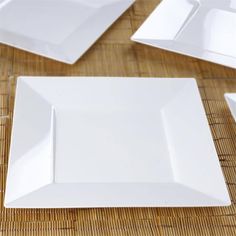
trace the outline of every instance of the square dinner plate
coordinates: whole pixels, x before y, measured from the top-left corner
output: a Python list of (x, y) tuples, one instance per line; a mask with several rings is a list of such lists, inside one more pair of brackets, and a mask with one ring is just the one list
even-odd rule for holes
[(235, 121), (236, 121), (236, 93), (226, 93), (225, 96), (225, 98), (231, 113)]
[(156, 47), (183, 54), (231, 67), (236, 69), (236, 0), (163, 0), (160, 4), (132, 37), (132, 40)]
[(0, 42), (9, 45), (22, 49), (50, 58), (63, 62), (71, 64), (75, 63), (104, 32), (135, 0), (0, 0)]
[(194, 79), (122, 78), (99, 78), (79, 77), (75, 78), (39, 77), (23, 77), (18, 80), (17, 86), (7, 182), (5, 201), (5, 207), (15, 208), (116, 207), (137, 207), (220, 206), (229, 205), (230, 201), (226, 186), (196, 83)]

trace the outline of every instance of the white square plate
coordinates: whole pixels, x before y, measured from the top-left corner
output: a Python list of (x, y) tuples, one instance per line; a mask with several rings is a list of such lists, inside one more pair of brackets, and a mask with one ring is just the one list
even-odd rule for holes
[(14, 116), (5, 202), (5, 207), (18, 208), (108, 207), (203, 206), (221, 206), (230, 204), (230, 200), (221, 170), (196, 83), (194, 79), (178, 79), (98, 78), (26, 78), (18, 79)]
[(0, 0), (0, 42), (19, 48), (66, 63), (72, 64), (77, 61), (102, 34), (135, 0)]
[(230, 109), (232, 115), (236, 122), (236, 93), (226, 93), (225, 96), (225, 98)]
[(188, 55), (194, 57), (213, 62), (234, 68), (236, 68), (236, 1), (234, 0), (163, 0), (150, 16), (132, 37), (132, 40), (149, 45)]

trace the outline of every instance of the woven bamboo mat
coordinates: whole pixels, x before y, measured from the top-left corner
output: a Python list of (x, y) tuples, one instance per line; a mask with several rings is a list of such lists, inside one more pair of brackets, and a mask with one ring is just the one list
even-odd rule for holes
[[(0, 44), (0, 204), (0, 235), (128, 235), (236, 235), (236, 124), (230, 114), (223, 97), (224, 92), (236, 92), (236, 70), (231, 69), (221, 66), (142, 45), (131, 42), (129, 39), (132, 34), (159, 2), (159, 0), (137, 0), (133, 7), (121, 17), (89, 51), (73, 66), (66, 65)], [(227, 182), (233, 204), (229, 207), (217, 208), (184, 208), (117, 209), (68, 209), (26, 210), (4, 209), (3, 204), (11, 127), (15, 85), (16, 79), (20, 75), (41, 75), (48, 76), (53, 75), (68, 76), (72, 75), (91, 76), (129, 76), (152, 77), (196, 77), (219, 157)]]

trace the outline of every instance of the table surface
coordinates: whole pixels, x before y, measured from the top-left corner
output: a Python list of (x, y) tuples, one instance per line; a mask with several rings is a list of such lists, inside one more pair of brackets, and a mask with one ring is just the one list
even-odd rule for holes
[[(224, 92), (236, 92), (236, 70), (196, 59), (135, 43), (130, 41), (130, 37), (137, 29), (159, 2), (159, 0), (137, 0), (135, 4), (112, 26), (82, 58), (74, 65), (67, 65), (0, 44), (0, 183), (0, 235), (127, 235), (236, 235), (236, 125), (230, 113), (223, 96)], [(3, 204), (12, 119), (16, 78), (21, 75), (50, 76), (111, 76), (144, 77), (196, 77), (201, 94), (221, 165), (226, 179), (232, 202), (231, 207), (211, 208), (184, 208), (112, 209), (64, 209), (26, 210), (4, 209)]]

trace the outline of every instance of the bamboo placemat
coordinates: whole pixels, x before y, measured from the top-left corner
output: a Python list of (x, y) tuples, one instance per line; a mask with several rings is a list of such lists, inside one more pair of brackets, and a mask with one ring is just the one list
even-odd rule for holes
[[(131, 42), (130, 37), (160, 1), (158, 0), (137, 0), (133, 7), (121, 17), (89, 51), (74, 65), (70, 66), (0, 44), (0, 203), (0, 235), (128, 235), (236, 235), (236, 124), (230, 114), (223, 97), (224, 92), (236, 92), (236, 70), (157, 49)], [(4, 209), (3, 204), (11, 129), (14, 94), (16, 79), (20, 75), (38, 75), (50, 76), (54, 75), (67, 76), (75, 75), (86, 76), (123, 76), (156, 77), (196, 77), (219, 157), (227, 182), (233, 204), (229, 207), (213, 208), (183, 208), (117, 209), (90, 209), (26, 210)]]

